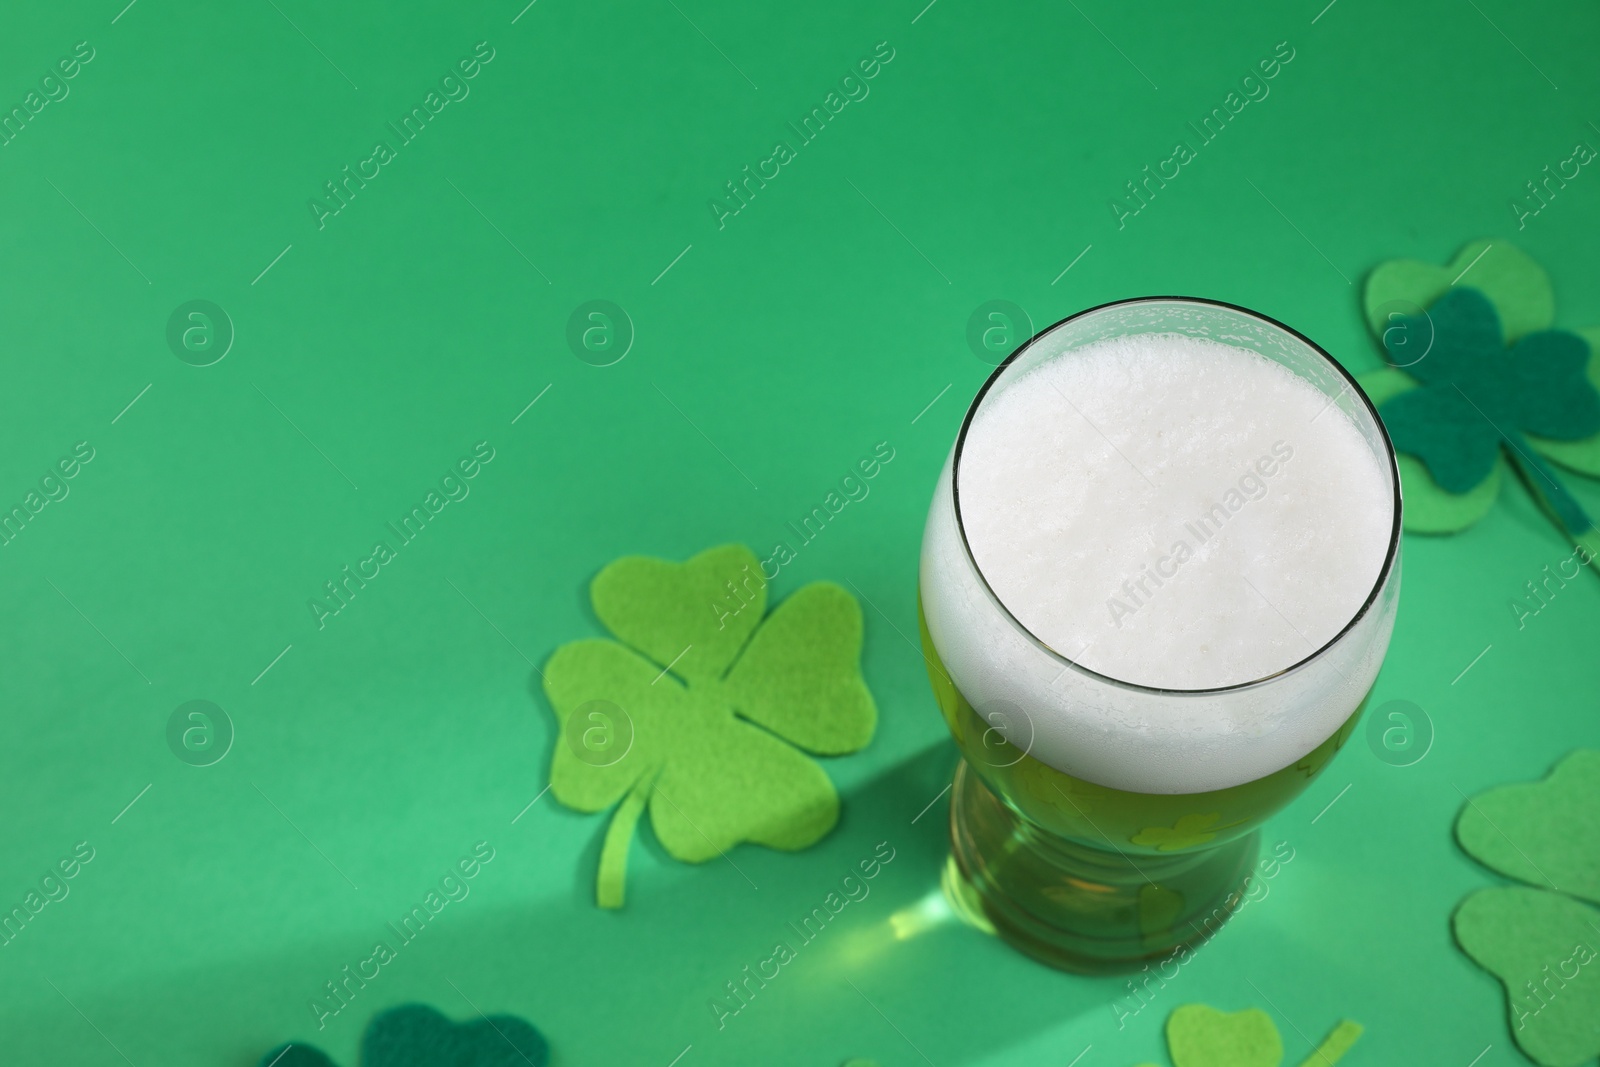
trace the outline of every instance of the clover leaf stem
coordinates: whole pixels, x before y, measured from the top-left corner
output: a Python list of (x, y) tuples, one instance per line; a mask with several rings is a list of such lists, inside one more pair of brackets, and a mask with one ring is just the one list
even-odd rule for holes
[(641, 777), (615, 811), (607, 829), (602, 847), (597, 877), (597, 903), (600, 908), (620, 909), (624, 902), (627, 856), (638, 820), (653, 788), (654, 778), (652, 774)]
[(1301, 1067), (1330, 1067), (1341, 1059), (1357, 1041), (1363, 1032), (1363, 1027), (1347, 1019), (1339, 1023), (1303, 1063)]
[(1519, 468), (1530, 489), (1551, 509), (1570, 535), (1579, 537), (1593, 530), (1595, 525), (1578, 502), (1556, 476), (1553, 470), (1537, 454), (1520, 435), (1512, 433), (1504, 436), (1514, 462)]

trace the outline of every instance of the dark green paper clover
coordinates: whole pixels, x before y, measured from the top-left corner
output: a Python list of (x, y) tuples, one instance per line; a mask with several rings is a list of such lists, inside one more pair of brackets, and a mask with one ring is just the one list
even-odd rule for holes
[[(412, 1003), (384, 1011), (370, 1021), (360, 1043), (360, 1067), (547, 1067), (550, 1055), (548, 1044), (538, 1030), (517, 1017), (505, 1015), (484, 1016), (470, 1022), (454, 1023), (433, 1008)], [(260, 1067), (337, 1067), (327, 1055), (310, 1045), (293, 1043), (277, 1046), (260, 1059)]]
[(1456, 823), (1456, 836), (1463, 849), (1486, 867), (1527, 884), (1494, 886), (1476, 890), (1462, 901), (1451, 920), (1456, 939), (1463, 951), (1504, 984), (1513, 1037), (1527, 1056), (1548, 1067), (1572, 1067), (1593, 1063), (1600, 1052), (1600, 911), (1591, 905), (1600, 903), (1600, 750), (1578, 750), (1563, 758), (1545, 780), (1496, 787), (1467, 801)]
[(1357, 378), (1378, 408), (1395, 441), (1406, 502), (1405, 527), (1412, 532), (1453, 533), (1472, 525), (1492, 508), (1507, 470), (1515, 470), (1570, 535), (1592, 555), (1600, 555), (1600, 535), (1552, 466), (1600, 478), (1600, 328), (1554, 331), (1554, 297), (1548, 276), (1533, 259), (1505, 241), (1476, 241), (1463, 248), (1452, 263), (1444, 267), (1408, 260), (1387, 261), (1369, 274), (1364, 291), (1365, 315), (1391, 366)]
[(1474, 288), (1449, 289), (1423, 317), (1408, 317), (1398, 330), (1385, 331), (1386, 349), (1397, 364), (1410, 356), (1398, 337), (1424, 334), (1432, 323), (1433, 342), (1430, 354), (1405, 368), (1422, 386), (1387, 399), (1380, 410), (1397, 450), (1420, 457), (1441, 489), (1457, 494), (1469, 493), (1490, 476), (1503, 453), (1545, 499), (1570, 534), (1577, 536), (1593, 529), (1593, 523), (1528, 440), (1528, 435), (1560, 441), (1575, 441), (1600, 433), (1600, 394), (1585, 376), (1591, 353), (1583, 337), (1561, 330), (1544, 330), (1522, 336), (1509, 350), (1503, 343), (1499, 316), (1486, 296)]
[(757, 557), (741, 544), (708, 549), (683, 564), (645, 557), (625, 557), (603, 568), (590, 586), (595, 613), (618, 640), (581, 640), (558, 647), (542, 669), (544, 689), (562, 731), (551, 762), (550, 787), (561, 804), (586, 813), (616, 807), (600, 853), (596, 902), (607, 909), (623, 906), (627, 852), (638, 820), (647, 809), (658, 842), (676, 859), (696, 864), (720, 857), (744, 841), (788, 851), (809, 847), (838, 821), (839, 795), (824, 770), (804, 753), (839, 756), (867, 745), (876, 726), (876, 708), (859, 669), (864, 622), (852, 595), (833, 583), (811, 582), (766, 615), (767, 585)]

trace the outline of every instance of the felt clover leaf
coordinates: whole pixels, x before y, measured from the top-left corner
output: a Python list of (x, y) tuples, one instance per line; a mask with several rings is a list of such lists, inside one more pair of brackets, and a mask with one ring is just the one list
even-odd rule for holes
[(795, 592), (765, 618), (766, 587), (757, 558), (741, 544), (709, 549), (683, 564), (643, 557), (624, 557), (601, 570), (590, 587), (595, 614), (618, 640), (581, 640), (557, 648), (544, 668), (544, 688), (564, 737), (553, 757), (549, 786), (560, 803), (593, 813), (617, 805), (602, 846), (597, 882), (598, 905), (615, 909), (623, 904), (627, 852), (638, 820), (647, 806), (656, 836), (668, 853), (685, 862), (705, 862), (746, 841), (790, 851), (810, 846), (833, 827), (838, 817), (838, 795), (823, 769), (799, 750), (820, 755), (848, 754), (868, 744), (876, 725), (876, 707), (861, 675), (862, 614), (854, 598), (833, 583), (812, 583)]
[(1462, 248), (1451, 264), (1442, 267), (1413, 260), (1392, 260), (1381, 264), (1368, 276), (1363, 295), (1364, 310), (1373, 332), (1381, 337), (1393, 324), (1392, 314), (1400, 307), (1425, 308), (1470, 275), (1469, 285), (1484, 293), (1498, 309), (1507, 342), (1552, 326), (1555, 316), (1553, 288), (1545, 271), (1536, 261), (1507, 241), (1477, 240)]
[[(1600, 395), (1585, 374), (1591, 354), (1587, 342), (1575, 334), (1550, 329), (1526, 335), (1509, 351), (1503, 347), (1498, 315), (1487, 297), (1473, 288), (1454, 288), (1439, 298), (1425, 317), (1403, 318), (1404, 332), (1420, 334), (1431, 326), (1434, 336), (1432, 352), (1406, 369), (1422, 386), (1393, 396), (1382, 405), (1382, 414), (1397, 449), (1421, 458), (1437, 486), (1457, 496), (1471, 491), (1491, 475), (1503, 452), (1548, 502), (1566, 529), (1575, 535), (1590, 531), (1594, 525), (1525, 437), (1530, 433), (1561, 441), (1574, 441), (1600, 433)], [(1400, 342), (1391, 341), (1389, 351), (1399, 359)]]
[(1514, 1039), (1526, 1054), (1546, 1067), (1570, 1067), (1594, 1061), (1600, 1046), (1600, 911), (1583, 902), (1600, 903), (1600, 750), (1580, 750), (1566, 756), (1543, 781), (1498, 787), (1467, 802), (1456, 823), (1456, 835), (1463, 849), (1488, 868), (1530, 884), (1479, 889), (1464, 900), (1453, 917), (1454, 936), (1464, 951), (1505, 985)]
[[(1253, 1008), (1234, 1013), (1224, 1013), (1206, 1005), (1192, 1004), (1178, 1007), (1168, 1019), (1166, 1030), (1168, 1049), (1174, 1067), (1281, 1067), (1284, 1051), (1279, 1032), (1269, 1016), (1259, 1009)], [(1363, 1027), (1350, 1021), (1341, 1021), (1304, 1061), (1303, 1067), (1331, 1067), (1343, 1057), (1362, 1035)]]
[[(430, 1007), (412, 1003), (382, 1012), (370, 1021), (361, 1041), (359, 1067), (546, 1067), (550, 1057), (549, 1046), (539, 1031), (519, 1018), (506, 1015), (485, 1016), (457, 1025)], [(312, 1046), (292, 1042), (273, 1049), (261, 1059), (259, 1067), (335, 1067), (334, 1061)]]
[(1546, 460), (1586, 475), (1600, 475), (1600, 329), (1553, 331), (1554, 299), (1548, 276), (1530, 257), (1506, 242), (1477, 241), (1465, 247), (1447, 268), (1402, 259), (1382, 264), (1367, 278), (1363, 308), (1390, 367), (1357, 377), (1382, 415), (1396, 446), (1406, 503), (1405, 524), (1413, 532), (1450, 533), (1469, 527), (1491, 508), (1510, 466), (1591, 556), (1600, 552), (1600, 535)]
[(1565, 757), (1543, 781), (1496, 787), (1469, 802), (1458, 819), (1456, 833), (1461, 846), (1479, 862), (1511, 878), (1567, 893), (1600, 905), (1600, 750), (1578, 750)]

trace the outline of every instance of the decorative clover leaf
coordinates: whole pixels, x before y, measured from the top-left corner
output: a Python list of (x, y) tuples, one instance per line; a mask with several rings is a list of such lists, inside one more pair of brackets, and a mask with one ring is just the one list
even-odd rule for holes
[[(1405, 500), (1404, 523), (1407, 530), (1420, 533), (1455, 533), (1480, 520), (1492, 507), (1498, 496), (1507, 463), (1503, 455), (1499, 457), (1494, 467), (1479, 484), (1464, 494), (1449, 493), (1438, 486), (1420, 459), (1402, 452), (1396, 456)], [(1417, 388), (1417, 383), (1402, 370), (1388, 368), (1356, 376), (1361, 385), (1380, 412), (1391, 398)]]
[[(1234, 1013), (1225, 1013), (1206, 1005), (1191, 1004), (1178, 1007), (1168, 1019), (1166, 1029), (1168, 1048), (1174, 1067), (1280, 1067), (1284, 1052), (1280, 1033), (1269, 1016), (1255, 1007)], [(1362, 1035), (1363, 1028), (1354, 1022), (1341, 1021), (1306, 1059), (1302, 1067), (1333, 1067)]]
[(1600, 750), (1578, 750), (1569, 754), (1541, 781), (1497, 787), (1473, 799), (1463, 808), (1456, 825), (1457, 838), (1464, 850), (1486, 866), (1511, 878), (1560, 891), (1600, 905)]
[[(703, 863), (746, 841), (789, 851), (808, 847), (832, 828), (838, 817), (838, 795), (823, 769), (798, 750), (830, 756), (856, 751), (870, 740), (876, 723), (876, 708), (859, 670), (863, 616), (851, 595), (832, 583), (812, 583), (793, 594), (763, 621), (767, 590), (756, 557), (742, 545), (709, 549), (683, 564), (642, 557), (626, 557), (605, 567), (591, 584), (591, 601), (600, 620), (621, 641), (581, 640), (557, 648), (544, 668), (544, 687), (565, 740), (555, 746), (550, 783), (559, 802), (588, 813), (619, 805), (606, 832), (597, 879), (597, 903), (612, 909), (623, 904), (627, 852), (638, 819), (647, 806), (657, 839), (673, 857)], [(611, 746), (619, 729), (630, 742), (619, 751)]]
[(1600, 1018), (1600, 912), (1563, 895), (1519, 885), (1481, 889), (1468, 896), (1457, 909), (1453, 921), (1456, 938), (1468, 955), (1504, 983), (1516, 1042), (1529, 1057), (1549, 1067), (1572, 1067), (1593, 1062), (1600, 1049), (1600, 1034), (1594, 1022)]
[(1224, 1013), (1205, 1005), (1193, 1004), (1177, 1008), (1168, 1019), (1167, 1034), (1169, 1052), (1176, 1067), (1279, 1067), (1284, 1053), (1279, 1032), (1269, 1016), (1258, 1008), (1251, 1008), (1235, 1013)]
[(1238, 824), (1217, 825), (1221, 817), (1219, 813), (1189, 814), (1180, 817), (1173, 827), (1147, 827), (1131, 838), (1133, 843), (1156, 848), (1160, 851), (1175, 851), (1206, 843), (1214, 839), (1218, 831)]
[[(1381, 411), (1397, 450), (1420, 457), (1435, 481), (1445, 491), (1460, 495), (1471, 491), (1492, 473), (1502, 454), (1522, 468), (1568, 530), (1576, 535), (1594, 528), (1592, 522), (1526, 440), (1526, 433), (1569, 442), (1600, 434), (1600, 394), (1585, 376), (1590, 354), (1588, 343), (1575, 334), (1550, 329), (1523, 336), (1509, 352), (1502, 345), (1500, 324), (1492, 303), (1476, 289), (1454, 288), (1438, 299), (1425, 318), (1405, 317), (1404, 332), (1421, 334), (1430, 324), (1435, 336), (1431, 353), (1406, 369), (1422, 386), (1386, 400)], [(1389, 342), (1391, 355), (1398, 351), (1398, 342)]]
[(1535, 260), (1507, 241), (1477, 240), (1462, 248), (1450, 265), (1442, 267), (1413, 260), (1391, 260), (1377, 266), (1367, 278), (1362, 299), (1370, 328), (1381, 338), (1395, 324), (1392, 315), (1403, 304), (1417, 310), (1425, 308), (1462, 281), (1484, 293), (1497, 308), (1504, 330), (1504, 341), (1514, 341), (1527, 333), (1549, 328), (1555, 320), (1554, 292), (1547, 273)]
[(1027, 794), (1034, 800), (1052, 807), (1069, 817), (1084, 821), (1113, 794), (1113, 790), (1060, 772), (1029, 755), (1017, 760), (1014, 772)]
[[(1600, 478), (1600, 419), (1586, 425), (1582, 408), (1593, 404), (1600, 378), (1600, 329), (1591, 328), (1544, 339), (1554, 318), (1554, 298), (1548, 275), (1529, 256), (1504, 241), (1477, 241), (1465, 247), (1447, 268), (1406, 260), (1384, 262), (1367, 277), (1364, 311), (1392, 366), (1357, 377), (1394, 432), (1393, 412), (1407, 409), (1412, 437), (1405, 445), (1395, 436), (1406, 503), (1405, 526), (1413, 532), (1446, 533), (1462, 530), (1486, 514), (1497, 497), (1507, 464), (1514, 464), (1571, 535), (1594, 554), (1600, 553), (1600, 536), (1543, 459)], [(1461, 287), (1475, 288), (1494, 310), (1498, 340), (1514, 345), (1509, 354), (1489, 343), (1482, 322), (1473, 324), (1468, 359), (1461, 359), (1459, 321), (1442, 331), (1441, 310), (1448, 315)], [(1428, 453), (1414, 452), (1416, 430), (1428, 428)], [(1501, 419), (1513, 407), (1528, 420)], [(1505, 434), (1485, 425), (1491, 415)], [(1442, 355), (1449, 368), (1433, 369)], [(1465, 419), (1469, 413), (1477, 420), (1477, 430)], [(1400, 400), (1415, 391), (1426, 396)]]
[(1565, 757), (1544, 781), (1500, 786), (1466, 802), (1456, 824), (1456, 835), (1464, 850), (1486, 866), (1515, 879), (1545, 887), (1505, 886), (1481, 889), (1466, 897), (1453, 916), (1454, 935), (1464, 952), (1504, 983), (1515, 1041), (1531, 1058), (1550, 1067), (1570, 1067), (1592, 1061), (1600, 1051), (1600, 946), (1600, 911), (1574, 898), (1600, 903), (1600, 750), (1579, 750)]
[[(506, 1015), (485, 1016), (457, 1025), (430, 1007), (412, 1003), (382, 1012), (370, 1021), (361, 1041), (360, 1067), (545, 1067), (550, 1057), (549, 1046), (539, 1031), (519, 1018)], [(260, 1067), (336, 1067), (328, 1056), (311, 1046), (291, 1043), (272, 1049), (260, 1060)]]

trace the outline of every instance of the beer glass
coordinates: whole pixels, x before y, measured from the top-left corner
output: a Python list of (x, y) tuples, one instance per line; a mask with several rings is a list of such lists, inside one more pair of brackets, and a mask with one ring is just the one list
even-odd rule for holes
[[(922, 546), (919, 598), (922, 642), (934, 693), (963, 758), (952, 785), (952, 855), (968, 896), (1008, 942), (1052, 966), (1090, 973), (1115, 973), (1210, 936), (1240, 904), (1256, 864), (1259, 827), (1318, 777), (1354, 730), (1387, 648), (1398, 601), (1401, 503), (1394, 451), (1374, 407), (1352, 378), (1320, 347), (1286, 326), (1240, 307), (1187, 298), (1147, 298), (1112, 303), (1077, 314), (1037, 334), (1002, 363), (977, 393), (937, 483)], [(969, 428), (983, 406), (1029, 370), (1103, 340), (1146, 334), (1208, 338), (1254, 351), (1308, 382), (1355, 425), (1387, 483), (1378, 499), (1393, 496), (1393, 524), (1377, 579), (1357, 611), (1323, 646), (1271, 675), (1209, 689), (1160, 689), (1096, 673), (1034, 636), (1001, 602), (975, 560), (962, 519), (962, 455)]]

